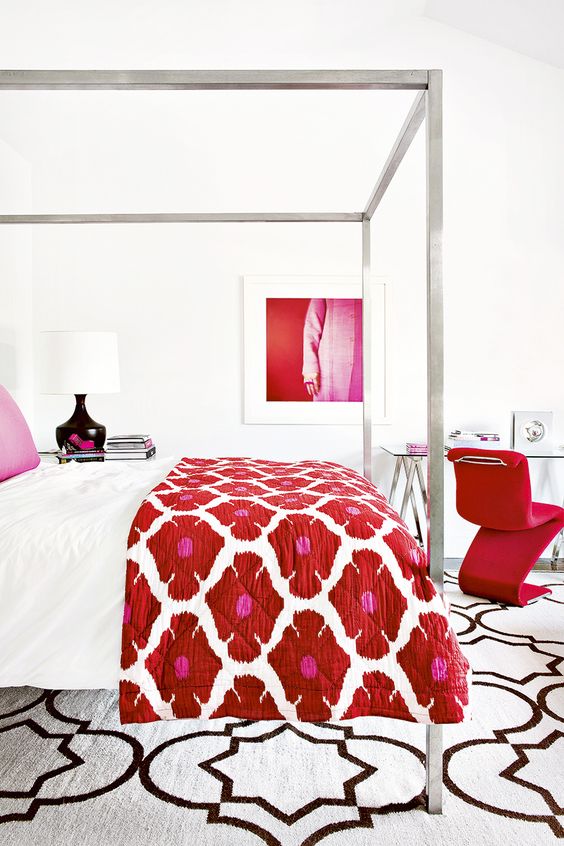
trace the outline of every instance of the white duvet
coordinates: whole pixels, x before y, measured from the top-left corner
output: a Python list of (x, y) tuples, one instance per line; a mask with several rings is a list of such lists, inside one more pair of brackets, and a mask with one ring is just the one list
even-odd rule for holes
[(144, 462), (117, 462), (58, 465), (43, 463), (36, 469), (0, 484), (0, 687), (26, 685), (50, 688), (114, 688), (118, 686), (127, 543), (127, 536), (137, 509), (148, 492), (167, 475), (175, 461), (170, 458)]

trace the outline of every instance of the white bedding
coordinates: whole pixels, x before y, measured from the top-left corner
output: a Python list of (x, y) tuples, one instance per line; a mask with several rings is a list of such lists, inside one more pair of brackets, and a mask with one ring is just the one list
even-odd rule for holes
[(43, 463), (36, 469), (0, 484), (0, 687), (26, 685), (51, 688), (118, 688), (127, 541), (130, 525), (143, 498), (170, 470), (175, 461), (169, 458), (145, 462), (117, 462), (59, 465)]

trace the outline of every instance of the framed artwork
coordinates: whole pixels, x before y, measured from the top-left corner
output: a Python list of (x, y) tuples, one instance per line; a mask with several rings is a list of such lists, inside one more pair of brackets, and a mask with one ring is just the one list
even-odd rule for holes
[(553, 412), (531, 411), (513, 411), (512, 448), (527, 455), (540, 454), (553, 449), (552, 433), (553, 419)]
[[(254, 424), (361, 424), (363, 410), (362, 303), (362, 285), (359, 277), (262, 277), (246, 276), (244, 280), (244, 422)], [(371, 401), (373, 424), (387, 423), (386, 279), (379, 277), (370, 281), (372, 327), (371, 336)]]

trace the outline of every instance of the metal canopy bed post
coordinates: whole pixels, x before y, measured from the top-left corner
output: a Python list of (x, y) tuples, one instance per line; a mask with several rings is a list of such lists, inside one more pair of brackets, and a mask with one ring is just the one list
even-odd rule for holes
[[(362, 228), (363, 356), (363, 475), (372, 480), (372, 420), (371, 405), (370, 326), (370, 222), (423, 120), (426, 124), (427, 312), (427, 431), (429, 450), (428, 473), (428, 550), (430, 575), (438, 590), (442, 593), (444, 564), (443, 543), (444, 522), (443, 507), (443, 340), (442, 273), (442, 72), (438, 70), (204, 70), (0, 70), (0, 90), (414, 90), (418, 92), (363, 212), (349, 213), (223, 213), (76, 214), (0, 215), (0, 224), (161, 223), (269, 223), (300, 223), (305, 222), (360, 223)], [(428, 811), (433, 814), (442, 813), (442, 780), (443, 758), (442, 725), (426, 726), (426, 790)]]

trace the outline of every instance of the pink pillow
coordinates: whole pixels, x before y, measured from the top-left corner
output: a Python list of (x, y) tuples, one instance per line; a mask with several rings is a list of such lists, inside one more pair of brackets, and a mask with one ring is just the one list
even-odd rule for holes
[(18, 406), (4, 386), (0, 385), (0, 482), (34, 468), (39, 464), (40, 459), (32, 438), (29, 428)]

